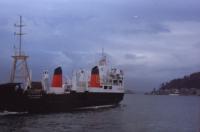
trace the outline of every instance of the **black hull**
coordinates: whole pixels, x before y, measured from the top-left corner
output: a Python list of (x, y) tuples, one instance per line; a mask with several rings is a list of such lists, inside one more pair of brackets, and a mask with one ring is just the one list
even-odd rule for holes
[[(72, 111), (77, 110), (81, 108), (97, 106), (108, 105), (117, 105), (123, 99), (124, 93), (93, 93), (89, 92), (79, 93), (74, 92), (63, 94), (49, 94), (41, 93), (41, 95), (33, 96), (26, 92), (25, 93), (21, 90), (20, 89), (20, 85), (17, 83), (12, 83), (1, 85), (0, 86), (0, 110), (3, 111), (3, 110), (19, 112), (61, 112)], [(15, 89), (17, 85), (18, 89)]]

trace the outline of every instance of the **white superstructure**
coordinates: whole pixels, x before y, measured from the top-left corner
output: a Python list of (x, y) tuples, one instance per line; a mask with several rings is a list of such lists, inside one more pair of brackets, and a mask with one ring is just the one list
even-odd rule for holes
[(124, 93), (124, 78), (123, 71), (119, 69), (115, 68), (109, 68), (107, 63), (106, 56), (102, 56), (102, 57), (97, 65), (90, 70), (80, 69), (76, 71), (73, 72), (72, 78), (64, 81), (64, 84), (63, 81), (62, 74), (62, 70), (59, 66), (60, 69), (56, 69), (54, 74), (51, 86), (49, 84), (49, 76), (47, 71), (44, 72), (43, 75), (42, 83), (44, 91), (46, 91), (46, 93), (61, 94), (65, 93), (76, 92), (80, 93), (85, 92), (106, 93)]

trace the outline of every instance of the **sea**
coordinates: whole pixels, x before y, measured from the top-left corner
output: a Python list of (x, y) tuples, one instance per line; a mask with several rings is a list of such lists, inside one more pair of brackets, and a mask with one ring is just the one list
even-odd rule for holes
[(200, 132), (200, 96), (158, 96), (148, 95), (126, 94), (123, 101), (118, 106), (107, 108), (98, 108), (78, 111), (74, 112), (58, 113), (34, 114), (24, 113), (6, 112), (0, 113), (0, 132)]

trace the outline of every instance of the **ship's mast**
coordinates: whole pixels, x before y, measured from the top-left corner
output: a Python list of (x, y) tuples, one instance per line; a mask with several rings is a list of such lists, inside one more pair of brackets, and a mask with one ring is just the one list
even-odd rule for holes
[(102, 48), (102, 58), (104, 55), (104, 48)]
[(22, 37), (24, 34), (22, 31), (22, 27), (24, 27), (23, 23), (22, 22), (22, 16), (20, 16), (20, 19), (19, 24), (15, 24), (14, 26), (20, 29), (19, 30), (18, 32), (15, 32), (15, 35), (19, 37), (19, 48), (18, 46), (16, 50), (15, 48), (15, 52), (13, 56), (11, 57), (14, 59), (12, 68), (11, 73), (10, 82), (12, 82), (12, 83), (17, 81), (21, 83), (25, 83), (26, 81), (30, 81), (30, 76), (27, 63), (28, 56), (23, 53), (22, 50)]

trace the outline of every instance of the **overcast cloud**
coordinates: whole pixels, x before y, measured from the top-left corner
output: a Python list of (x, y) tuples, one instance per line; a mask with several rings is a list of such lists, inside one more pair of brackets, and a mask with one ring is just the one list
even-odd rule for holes
[(200, 53), (200, 1), (198, 0), (122, 0), (16, 0), (0, 0), (0, 7), (0, 72), (1, 76), (0, 81), (4, 82), (8, 81), (12, 61), (10, 57), (13, 52), (13, 45), (17, 45), (17, 37), (14, 36), (15, 29), (13, 25), (18, 22), (18, 16), (22, 14), (25, 25), (24, 32), (28, 34), (23, 37), (23, 48), (30, 57), (29, 61), (29, 65), (32, 70), (34, 80), (39, 80), (41, 77), (41, 72), (45, 69), (52, 71), (56, 66), (61, 65), (66, 75), (70, 76), (73, 70), (79, 68), (91, 68), (92, 65), (95, 64), (103, 48), (108, 56), (110, 64), (121, 68), (125, 71), (126, 87), (138, 91), (149, 91), (155, 87), (157, 88), (162, 82), (189, 74), (193, 72), (200, 71), (200, 61), (199, 57)]

